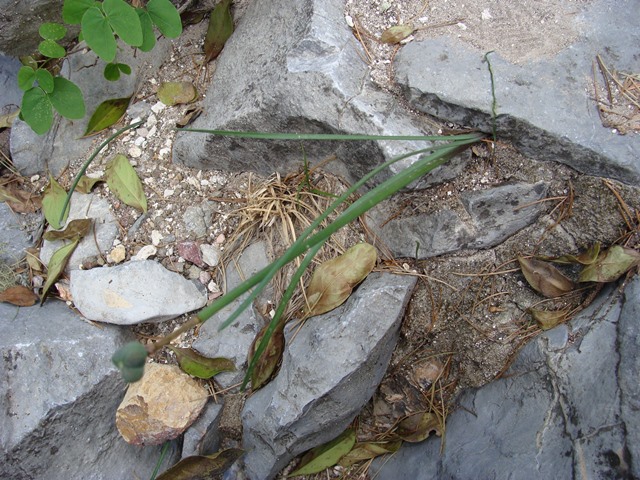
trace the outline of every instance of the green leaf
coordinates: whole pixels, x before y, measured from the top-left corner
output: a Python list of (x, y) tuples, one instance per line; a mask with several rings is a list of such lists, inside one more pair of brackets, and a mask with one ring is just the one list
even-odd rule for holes
[(94, 219), (88, 218), (86, 219), (77, 219), (70, 221), (68, 225), (62, 230), (50, 230), (44, 233), (43, 238), (48, 241), (65, 240), (76, 238), (83, 238), (90, 230)]
[(36, 71), (30, 66), (22, 66), (19, 70), (17, 76), (17, 80), (19, 88), (24, 91), (30, 90), (33, 86), (36, 79)]
[(116, 65), (119, 70), (123, 73), (127, 75), (130, 75), (132, 71), (131, 67), (129, 65), (122, 63), (117, 63)]
[(395, 44), (400, 42), (411, 35), (415, 30), (412, 25), (396, 25), (398, 26), (393, 26), (385, 30), (382, 34), (380, 40), (381, 42), (389, 44)]
[(343, 255), (323, 263), (315, 270), (306, 292), (308, 300), (308, 307), (305, 311), (305, 316), (315, 316), (329, 311), (341, 305), (350, 295), (354, 287), (366, 278), (376, 265), (377, 253), (375, 247), (366, 243), (360, 243), (347, 250)]
[(91, 117), (87, 126), (84, 137), (96, 134), (117, 123), (125, 114), (130, 102), (131, 97), (123, 97), (125, 98), (110, 99), (101, 103)]
[(39, 69), (35, 71), (35, 76), (39, 86), (47, 93), (51, 93), (54, 89), (54, 79), (51, 73), (44, 69)]
[(142, 44), (138, 47), (142, 52), (147, 52), (152, 50), (156, 43), (156, 37), (154, 32), (152, 19), (147, 11), (140, 8), (136, 10), (140, 20), (142, 31), (143, 36), (143, 40)]
[(394, 453), (403, 445), (401, 439), (396, 441), (386, 442), (372, 442), (356, 443), (352, 450), (339, 460), (339, 466), (348, 467), (357, 463), (375, 458), (383, 454)]
[(308, 475), (320, 472), (337, 464), (339, 460), (351, 450), (355, 444), (356, 438), (355, 430), (348, 429), (332, 441), (311, 450), (304, 455), (301, 460), (301, 465), (298, 469), (287, 476), (288, 477), (302, 475)]
[(133, 341), (126, 344), (115, 352), (112, 357), (112, 361), (116, 367), (120, 370), (124, 380), (128, 383), (132, 383), (141, 379), (144, 373), (144, 368), (148, 353), (145, 347), (138, 342)]
[[(251, 373), (251, 388), (255, 392), (268, 382), (274, 374), (278, 366), (280, 365), (284, 350), (285, 342), (283, 330), (285, 323), (281, 322), (273, 333), (269, 339), (266, 347), (255, 364)], [(250, 348), (248, 361), (251, 366), (253, 358), (260, 344), (268, 329), (269, 325), (266, 325), (258, 334), (254, 340)]]
[(235, 371), (235, 365), (231, 360), (221, 357), (213, 358), (209, 358), (201, 355), (194, 350), (189, 348), (180, 348), (168, 346), (176, 355), (179, 365), (183, 371), (197, 378), (208, 379), (222, 372)]
[(47, 22), (42, 24), (39, 29), (39, 33), (42, 38), (46, 40), (51, 40), (55, 41), (63, 39), (66, 34), (67, 30), (62, 24), (56, 23)]
[(62, 14), (64, 22), (68, 24), (80, 24), (83, 16), (87, 10), (95, 5), (95, 0), (65, 0), (63, 6)]
[(104, 180), (100, 178), (93, 178), (83, 175), (79, 180), (76, 186), (75, 190), (81, 193), (87, 194), (91, 192), (96, 183), (103, 182)]
[(19, 59), (22, 65), (30, 67), (34, 70), (38, 68), (38, 64), (36, 60), (31, 56), (21, 56), (23, 57), (19, 57)]
[(78, 237), (70, 243), (60, 248), (54, 252), (47, 267), (47, 277), (40, 299), (41, 304), (44, 302), (46, 295), (51, 287), (63, 272), (69, 259), (80, 240)]
[(21, 116), (24, 120), (37, 134), (41, 135), (47, 132), (50, 128), (53, 122), (53, 109), (48, 95), (39, 87), (35, 87), (25, 92), (23, 96), (21, 107)]
[(38, 50), (43, 56), (51, 58), (63, 58), (66, 54), (65, 48), (60, 45), (56, 42), (52, 40), (44, 40), (38, 45)]
[(142, 29), (139, 17), (134, 8), (123, 0), (104, 0), (103, 4), (103, 8), (110, 26), (121, 39), (127, 44), (136, 47), (142, 45), (143, 41)]
[[(59, 230), (62, 226), (60, 222), (61, 213), (66, 199), (67, 193), (54, 178), (50, 174), (50, 181), (43, 194), (42, 203), (42, 207), (44, 215), (50, 226), (56, 230)], [(68, 216), (69, 206), (68, 204), (62, 220), (63, 224)]]
[(135, 171), (125, 156), (118, 154), (107, 164), (105, 176), (108, 186), (119, 199), (128, 205), (141, 210), (146, 213), (147, 209), (147, 203), (142, 184)]
[(109, 63), (105, 65), (104, 74), (105, 79), (112, 81), (117, 81), (120, 77), (121, 72), (128, 75), (131, 73), (131, 69), (128, 65), (120, 63)]
[(58, 113), (64, 117), (70, 119), (80, 119), (84, 117), (86, 113), (86, 109), (81, 90), (76, 84), (62, 77), (54, 77), (54, 84), (55, 88), (49, 96), (51, 103)]
[(190, 82), (183, 81), (185, 82), (163, 82), (160, 86), (157, 93), (159, 99), (164, 105), (171, 106), (178, 104), (185, 104), (194, 101), (197, 97), (198, 93), (194, 85)]
[(177, 38), (182, 32), (182, 24), (180, 15), (175, 6), (168, 0), (151, 0), (146, 4), (146, 9), (152, 22), (165, 37), (170, 38)]
[(82, 17), (82, 34), (87, 44), (100, 58), (106, 62), (112, 62), (116, 57), (117, 44), (111, 27), (107, 19), (99, 8), (94, 6), (88, 9)]
[(214, 59), (220, 54), (226, 42), (233, 32), (234, 28), (233, 19), (230, 10), (231, 0), (221, 0), (214, 8), (211, 13), (207, 31), (204, 42), (205, 64)]
[(214, 453), (211, 455), (186, 457), (157, 477), (156, 480), (213, 480), (222, 479), (224, 474), (239, 457), (243, 454), (243, 450), (234, 448)]
[(552, 265), (550, 263), (531, 258), (518, 257), (518, 259), (524, 276), (531, 287), (538, 292), (547, 297), (554, 298), (565, 294), (573, 290), (575, 287), (574, 283)]
[(618, 245), (614, 245), (606, 251), (600, 254), (595, 262), (586, 266), (579, 275), (579, 282), (598, 282), (602, 283), (615, 281), (631, 269), (640, 265), (640, 253), (636, 250)]

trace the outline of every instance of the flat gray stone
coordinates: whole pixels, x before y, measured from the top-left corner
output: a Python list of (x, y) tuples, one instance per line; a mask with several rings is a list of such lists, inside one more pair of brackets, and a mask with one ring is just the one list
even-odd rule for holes
[[(125, 386), (110, 358), (115, 350), (134, 337), (125, 330), (110, 326), (100, 328), (90, 325), (61, 302), (48, 302), (46, 307), (20, 308), (0, 303), (0, 349), (4, 363), (0, 379), (0, 404), (3, 414), (0, 418), (0, 478), (27, 480), (36, 478), (109, 480), (117, 478), (147, 478), (160, 457), (160, 447), (143, 449), (131, 446), (122, 440), (115, 426), (115, 412), (121, 400)], [(176, 456), (175, 445), (162, 465), (166, 469)]]
[(10, 266), (25, 257), (25, 249), (31, 246), (31, 236), (23, 227), (19, 214), (14, 213), (6, 203), (0, 202), (0, 261), (4, 262)]
[[(640, 71), (640, 58), (635, 47), (640, 41), (637, 15), (630, 14), (630, 10), (637, 10), (637, 5), (630, 3), (624, 9), (614, 0), (599, 0), (572, 7), (571, 22), (580, 35), (574, 43), (551, 57), (514, 65), (495, 52), (489, 56), (494, 74), (497, 105), (497, 137), (512, 142), (521, 152), (536, 159), (562, 162), (583, 173), (613, 178), (631, 184), (640, 183), (640, 143), (633, 133), (623, 136), (602, 125), (592, 93), (594, 56), (600, 53), (606, 65), (617, 71), (634, 72)], [(396, 57), (396, 78), (410, 104), (419, 110), (446, 120), (491, 132), (491, 83), (487, 64), (482, 62), (486, 51), (476, 50), (456, 38), (441, 37), (407, 44)]]
[(183, 435), (182, 458), (197, 455), (209, 455), (215, 453), (219, 448), (221, 438), (218, 429), (222, 412), (222, 403), (216, 403), (209, 401), (196, 421), (185, 431)]
[(459, 211), (444, 208), (429, 214), (422, 214), (388, 220), (397, 209), (389, 203), (372, 211), (370, 225), (396, 256), (407, 257), (427, 258), (468, 248), (488, 248), (499, 244), (523, 228), (533, 223), (544, 207), (535, 201), (545, 197), (547, 186), (543, 181), (535, 184), (518, 183), (508, 184), (481, 191), (465, 192), (460, 195), (463, 209)]
[[(251, 2), (217, 61), (216, 70), (203, 104), (203, 114), (193, 123), (192, 128), (276, 132), (325, 133), (353, 133), (422, 135), (430, 129), (417, 118), (408, 114), (395, 98), (374, 88), (369, 79), (368, 67), (362, 59), (364, 53), (344, 19), (344, 0), (276, 0), (271, 2)], [(267, 176), (276, 171), (286, 174), (302, 167), (301, 143), (227, 138), (197, 133), (178, 132), (173, 151), (173, 161), (195, 168), (231, 171), (255, 171)], [(360, 178), (384, 160), (426, 146), (425, 142), (305, 142), (303, 151), (314, 162), (335, 154), (338, 160), (331, 163), (331, 171), (351, 181)], [(405, 167), (412, 160), (407, 160), (391, 167), (380, 179)], [(452, 169), (440, 169), (440, 175), (456, 175)]]
[[(222, 357), (230, 359), (235, 363), (237, 371), (233, 372), (225, 372), (215, 376), (216, 380), (225, 388), (242, 381), (247, 367), (247, 355), (254, 338), (265, 324), (265, 320), (252, 306), (248, 308), (240, 315), (236, 321), (222, 331), (218, 331), (219, 326), (230, 316), (249, 294), (243, 295), (206, 321), (200, 328), (198, 337), (193, 344), (193, 348), (206, 357)], [(228, 292), (262, 269), (269, 265), (264, 242), (258, 242), (247, 247), (236, 261), (227, 266), (225, 273), (226, 277), (226, 288)]]
[(15, 111), (20, 107), (22, 98), (22, 93), (17, 84), (17, 73), (22, 65), (18, 59), (10, 57), (0, 54), (0, 115), (2, 115)]
[(91, 320), (122, 325), (130, 325), (148, 322), (162, 322), (203, 307), (206, 303), (206, 295), (198, 290), (195, 284), (178, 274), (171, 272), (155, 261), (149, 260), (128, 262), (114, 267), (102, 267), (89, 270), (73, 270), (70, 276), (70, 288), (74, 303), (82, 315)]
[[(106, 258), (107, 253), (112, 249), (114, 241), (118, 233), (118, 223), (110, 209), (109, 202), (104, 198), (91, 194), (83, 194), (74, 192), (71, 199), (68, 218), (65, 227), (71, 220), (91, 218), (94, 220), (92, 229), (79, 243), (70, 258), (66, 268), (66, 272), (79, 269), (82, 263), (89, 258), (102, 256)], [(69, 242), (61, 240), (51, 241), (44, 240), (40, 253), (40, 259), (46, 266), (54, 252)]]
[(213, 208), (213, 202), (206, 201), (199, 205), (191, 205), (186, 208), (183, 217), (183, 222), (188, 232), (193, 233), (198, 238), (206, 237), (209, 232), (208, 229), (212, 224)]
[(627, 286), (622, 301), (614, 288), (606, 288), (592, 305), (569, 323), (542, 334), (525, 347), (504, 377), (480, 389), (467, 391), (458, 400), (459, 408), (447, 418), (445, 451), (440, 455), (441, 439), (431, 438), (420, 444), (405, 445), (393, 456), (375, 461), (370, 472), (381, 480), (402, 478), (429, 479), (455, 478), (460, 480), (482, 478), (540, 479), (555, 478), (637, 478), (640, 453), (637, 430), (640, 424), (640, 406), (638, 399), (640, 332), (637, 320), (640, 307), (640, 277), (636, 276)]
[(243, 428), (244, 468), (250, 479), (271, 479), (293, 458), (300, 453), (337, 437), (349, 424), (373, 394), (386, 370), (397, 339), (399, 326), (416, 281), (414, 277), (372, 272), (345, 304), (326, 314), (308, 319), (291, 342), (291, 330), (287, 331), (287, 344), (280, 371), (275, 379), (248, 399), (242, 414)]

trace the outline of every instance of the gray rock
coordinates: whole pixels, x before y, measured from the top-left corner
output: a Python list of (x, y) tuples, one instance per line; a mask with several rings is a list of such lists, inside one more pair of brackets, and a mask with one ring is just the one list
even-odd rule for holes
[(213, 202), (207, 202), (202, 203), (201, 205), (191, 205), (186, 208), (183, 217), (183, 222), (188, 232), (193, 233), (198, 238), (204, 238), (208, 233), (208, 228), (212, 225), (213, 207)]
[[(580, 37), (575, 43), (552, 57), (520, 65), (511, 63), (496, 53), (489, 56), (494, 74), (497, 105), (497, 129), (499, 137), (513, 142), (523, 153), (537, 159), (562, 162), (584, 173), (613, 178), (631, 184), (640, 182), (640, 144), (633, 134), (622, 136), (602, 125), (591, 91), (593, 79), (592, 65), (598, 52), (606, 63), (618, 71), (637, 72), (640, 68), (640, 59), (634, 46), (640, 42), (640, 32), (637, 27), (637, 18), (613, 0), (598, 0), (585, 5), (572, 18)], [(407, 44), (396, 57), (396, 78), (410, 103), (417, 109), (447, 120), (491, 132), (491, 115), (492, 101), (489, 71), (482, 58), (486, 52), (472, 49), (455, 38), (442, 37)]]
[[(93, 228), (78, 244), (67, 264), (66, 271), (78, 270), (84, 261), (92, 257), (105, 256), (112, 249), (114, 241), (118, 233), (118, 223), (111, 211), (108, 200), (92, 194), (83, 194), (74, 192), (71, 199), (68, 218), (65, 227), (71, 220), (90, 218), (94, 219)], [(40, 253), (40, 259), (46, 266), (54, 252), (68, 242), (62, 240), (50, 241), (44, 240)]]
[(220, 443), (220, 435), (218, 431), (218, 427), (221, 417), (223, 404), (209, 401), (198, 418), (185, 432), (183, 436), (182, 458), (197, 455), (208, 455), (214, 453), (218, 450)]
[[(225, 388), (235, 384), (242, 380), (246, 371), (248, 351), (256, 335), (265, 323), (261, 315), (252, 307), (247, 308), (231, 325), (222, 331), (218, 331), (218, 327), (228, 318), (245, 299), (249, 294), (245, 294), (240, 297), (209, 319), (201, 326), (198, 337), (193, 344), (193, 348), (206, 357), (224, 357), (232, 360), (236, 366), (236, 372), (225, 372), (216, 376), (216, 380)], [(265, 267), (270, 263), (266, 254), (266, 246), (262, 241), (251, 245), (244, 250), (237, 261), (226, 267), (226, 289), (229, 291)]]
[[(534, 222), (542, 209), (542, 205), (533, 203), (546, 195), (547, 186), (543, 181), (535, 184), (517, 183), (503, 185), (483, 191), (465, 192), (461, 194), (462, 211), (441, 208), (435, 212), (388, 220), (396, 209), (388, 203), (374, 210), (370, 215), (373, 220), (370, 225), (396, 256), (405, 257), (427, 258), (467, 248), (488, 248), (499, 244), (523, 228)], [(525, 209), (520, 206), (530, 204)]]
[(396, 343), (400, 322), (416, 281), (414, 277), (377, 273), (371, 273), (344, 305), (326, 314), (308, 320), (289, 344), (290, 333), (280, 372), (275, 379), (248, 399), (243, 412), (243, 441), (245, 469), (251, 479), (271, 479), (293, 458), (300, 453), (335, 438), (345, 429), (372, 395), (383, 376)]
[(445, 452), (440, 456), (441, 440), (432, 438), (420, 444), (404, 446), (393, 457), (375, 461), (371, 473), (381, 480), (401, 478), (430, 479), (454, 478), (460, 480), (480, 478), (542, 479), (551, 478), (637, 478), (639, 470), (637, 463), (640, 453), (637, 430), (640, 424), (640, 408), (638, 393), (640, 331), (637, 320), (640, 303), (640, 277), (636, 276), (625, 289), (623, 302), (615, 289), (607, 288), (591, 306), (568, 324), (544, 333), (526, 346), (503, 378), (480, 389), (465, 392), (458, 401), (460, 408), (448, 417)]
[(0, 54), (0, 115), (2, 115), (16, 110), (21, 106), (22, 93), (17, 84), (17, 73), (22, 65), (17, 59), (5, 56)]
[[(364, 53), (344, 20), (344, 2), (340, 0), (278, 0), (271, 2), (252, 2), (219, 58), (211, 85), (203, 104), (203, 114), (193, 123), (192, 128), (260, 131), (318, 133), (355, 133), (421, 135), (430, 128), (414, 117), (410, 117), (396, 99), (375, 89), (369, 80), (368, 66), (362, 60)], [(274, 172), (289, 173), (302, 167), (301, 142), (266, 141), (228, 138), (179, 131), (174, 144), (173, 160), (191, 167), (240, 171), (253, 170), (268, 176)], [(334, 172), (352, 181), (361, 177), (386, 158), (426, 146), (425, 142), (317, 142), (304, 142), (304, 149), (308, 158), (320, 160), (334, 154), (339, 160), (331, 164)], [(393, 167), (390, 171), (397, 171), (407, 165), (407, 160)], [(454, 174), (446, 168), (441, 174)]]
[[(134, 337), (124, 330), (110, 326), (97, 328), (88, 324), (61, 302), (51, 302), (43, 309), (39, 307), (21, 308), (0, 304), (0, 347), (4, 364), (0, 378), (0, 404), (3, 414), (0, 418), (0, 478), (27, 480), (36, 478), (109, 480), (119, 478), (147, 478), (160, 457), (160, 447), (143, 449), (130, 446), (121, 439), (115, 426), (115, 411), (122, 398), (124, 386), (119, 373), (110, 360), (113, 351)], [(176, 457), (175, 445), (162, 465), (166, 469)]]
[(6, 203), (2, 202), (0, 205), (0, 261), (4, 262), (11, 265), (25, 257), (25, 249), (31, 246), (31, 237), (24, 229), (19, 215), (13, 212)]
[(70, 287), (75, 306), (85, 317), (91, 320), (122, 325), (129, 325), (147, 322), (159, 322), (171, 319), (204, 306), (206, 302), (206, 295), (198, 290), (195, 284), (178, 274), (171, 272), (155, 261), (142, 260), (126, 263), (113, 267), (104, 267), (87, 270), (76, 270), (71, 272)]

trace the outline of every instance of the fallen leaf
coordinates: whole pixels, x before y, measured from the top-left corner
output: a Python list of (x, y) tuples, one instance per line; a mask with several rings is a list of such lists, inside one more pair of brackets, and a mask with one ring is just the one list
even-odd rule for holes
[(20, 112), (19, 108), (18, 110), (8, 114), (0, 115), (0, 129), (5, 128), (9, 128), (12, 126), (13, 122)]
[(10, 303), (17, 306), (32, 306), (36, 304), (38, 300), (38, 296), (30, 289), (24, 286), (21, 285), (10, 287), (0, 293), (0, 302)]
[(33, 193), (18, 188), (16, 184), (12, 183), (0, 187), (0, 201), (6, 202), (13, 212), (18, 213), (33, 213), (42, 208), (42, 200), (40, 196), (32, 194)]
[(339, 466), (348, 467), (357, 463), (375, 458), (381, 455), (396, 452), (402, 444), (401, 439), (396, 441), (386, 442), (372, 442), (356, 443), (352, 450), (339, 460)]
[(409, 24), (393, 26), (385, 30), (382, 34), (380, 40), (381, 42), (389, 44), (396, 44), (400, 42), (411, 35), (415, 30), (413, 26)]
[(442, 434), (441, 424), (436, 414), (429, 412), (421, 412), (410, 415), (400, 422), (395, 433), (403, 440), (412, 443), (417, 443), (424, 440), (434, 433), (440, 437)]
[(83, 136), (84, 137), (90, 136), (96, 134), (117, 123), (125, 114), (132, 97), (128, 97), (105, 100), (99, 105), (91, 117), (88, 123), (87, 128)]
[(207, 31), (204, 42), (204, 51), (205, 55), (204, 64), (206, 64), (219, 56), (227, 40), (233, 34), (234, 28), (233, 19), (230, 10), (231, 0), (221, 0), (214, 8), (211, 13)]
[(330, 311), (343, 303), (349, 296), (355, 286), (365, 279), (375, 266), (377, 258), (376, 248), (366, 243), (360, 243), (347, 250), (343, 255), (323, 263), (315, 271), (306, 292), (310, 309), (305, 312), (306, 316), (314, 316)]
[(213, 358), (209, 358), (201, 355), (191, 348), (180, 348), (168, 346), (176, 355), (179, 365), (184, 372), (195, 377), (203, 379), (208, 379), (222, 372), (236, 371), (235, 365), (231, 360), (221, 357)]
[(64, 270), (69, 259), (80, 240), (78, 237), (75, 240), (55, 251), (52, 256), (47, 267), (47, 279), (43, 287), (43, 290), (40, 299), (40, 303), (43, 303), (50, 288), (57, 280)]
[(337, 464), (343, 456), (347, 454), (354, 446), (356, 439), (356, 432), (352, 429), (348, 429), (335, 439), (323, 445), (317, 447), (309, 451), (302, 457), (299, 468), (286, 477), (302, 475), (308, 475), (320, 472)]
[(244, 453), (242, 449), (232, 448), (218, 452), (211, 455), (186, 457), (160, 475), (156, 480), (215, 480), (222, 479), (224, 474), (235, 461)]
[(538, 324), (542, 330), (548, 330), (567, 320), (567, 316), (571, 309), (567, 308), (561, 310), (555, 311), (547, 311), (530, 308), (528, 310), (532, 317)]
[(630, 248), (617, 245), (614, 245), (598, 256), (597, 260), (583, 269), (579, 276), (579, 282), (612, 282), (618, 279), (632, 268), (636, 266), (640, 265), (640, 252)]
[(160, 86), (157, 93), (158, 99), (164, 104), (168, 106), (173, 106), (173, 105), (190, 103), (196, 99), (198, 94), (194, 85), (189, 82), (163, 82)]
[(560, 296), (572, 291), (575, 287), (574, 283), (548, 262), (535, 259), (530, 259), (519, 257), (518, 259), (523, 273), (527, 281), (533, 289), (545, 296), (552, 298)]
[[(67, 193), (50, 174), (50, 181), (44, 192), (42, 200), (42, 206), (45, 217), (51, 227), (57, 230), (61, 229), (61, 214), (67, 195)], [(62, 222), (66, 221), (70, 206), (68, 205), (62, 217)]]
[(184, 114), (176, 123), (176, 127), (181, 128), (185, 127), (194, 121), (199, 117), (202, 112), (202, 107), (191, 107), (186, 110)]
[(43, 265), (39, 258), (39, 249), (34, 247), (30, 247), (25, 250), (27, 263), (31, 269), (38, 272), (42, 271), (42, 267)]
[[(283, 330), (284, 322), (281, 322), (279, 326), (275, 329), (273, 334), (269, 339), (266, 347), (257, 361), (251, 373), (251, 387), (253, 391), (256, 391), (268, 382), (272, 377), (281, 361), (284, 350), (285, 343)], [(258, 333), (251, 346), (248, 360), (250, 365), (254, 355), (268, 328), (268, 324)]]
[(550, 257), (540, 257), (544, 260), (548, 260), (556, 263), (565, 264), (576, 264), (589, 265), (595, 262), (600, 252), (600, 244), (601, 243), (597, 242), (588, 249), (576, 256), (567, 254), (556, 258)]
[(105, 175), (108, 186), (119, 199), (128, 205), (141, 210), (145, 213), (147, 212), (147, 203), (142, 184), (134, 169), (125, 156), (118, 154), (107, 164)]
[(87, 219), (78, 219), (70, 221), (64, 230), (51, 230), (44, 233), (43, 238), (48, 241), (63, 240), (71, 239), (76, 237), (83, 238), (89, 231), (92, 225), (93, 219), (89, 218)]
[(95, 185), (100, 182), (104, 182), (104, 180), (100, 178), (93, 178), (83, 175), (78, 182), (75, 191), (86, 194), (90, 193)]

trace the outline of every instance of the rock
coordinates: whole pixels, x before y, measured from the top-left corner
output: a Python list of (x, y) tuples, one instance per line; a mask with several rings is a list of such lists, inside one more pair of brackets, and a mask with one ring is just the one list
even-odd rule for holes
[(221, 253), (218, 247), (214, 245), (202, 244), (200, 248), (202, 255), (202, 261), (207, 265), (213, 267), (217, 266), (219, 262)]
[[(109, 480), (117, 478), (147, 478), (160, 457), (160, 448), (139, 449), (123, 442), (116, 429), (113, 416), (119, 402), (124, 384), (110, 358), (114, 351), (134, 338), (128, 331), (112, 326), (97, 328), (85, 322), (62, 302), (48, 302), (45, 307), (19, 308), (0, 303), (0, 349), (4, 364), (0, 378), (0, 404), (3, 414), (0, 418), (0, 478), (27, 480), (35, 478)], [(175, 460), (177, 451), (174, 444), (162, 464), (164, 470)]]
[[(371, 213), (372, 221), (371, 226), (396, 256), (407, 257), (427, 258), (467, 248), (488, 248), (499, 244), (523, 228), (533, 223), (543, 208), (542, 204), (534, 202), (546, 196), (547, 186), (543, 181), (535, 184), (518, 183), (508, 184), (481, 191), (465, 192), (460, 195), (463, 210), (459, 212), (444, 208), (429, 214), (421, 214), (388, 220), (397, 209), (388, 202)], [(528, 205), (525, 209), (521, 205)]]
[(107, 262), (117, 264), (121, 263), (125, 260), (126, 256), (126, 249), (124, 245), (120, 244), (113, 248), (107, 257)]
[(6, 203), (0, 201), (0, 261), (10, 265), (18, 262), (25, 257), (25, 249), (31, 246), (31, 237), (23, 228), (20, 215), (14, 213)]
[(194, 284), (178, 274), (169, 271), (156, 262), (149, 260), (127, 262), (119, 266), (96, 268), (89, 270), (76, 270), (71, 272), (70, 283), (75, 306), (85, 317), (91, 320), (124, 325), (129, 325), (147, 322), (159, 322), (171, 319), (204, 306), (206, 302), (206, 295), (202, 294)]
[(391, 457), (375, 461), (370, 474), (381, 480), (404, 478), (436, 479), (445, 478), (471, 479), (476, 478), (638, 478), (640, 468), (636, 461), (640, 456), (639, 430), (640, 410), (638, 378), (640, 374), (640, 328), (636, 319), (640, 309), (640, 277), (636, 276), (627, 286), (622, 299), (614, 288), (606, 288), (595, 302), (572, 321), (542, 334), (526, 346), (503, 378), (476, 390), (467, 391), (459, 399), (460, 408), (448, 416), (445, 451), (440, 455), (441, 440), (434, 437), (416, 445), (405, 445)]
[(130, 259), (133, 261), (139, 261), (146, 260), (153, 256), (157, 255), (157, 248), (152, 245), (145, 245)]
[(218, 426), (221, 418), (221, 414), (223, 405), (209, 401), (206, 405), (201, 414), (193, 424), (185, 431), (183, 439), (182, 458), (197, 455), (206, 455), (214, 453), (219, 449), (220, 441), (220, 435), (218, 431)]
[[(83, 194), (74, 192), (71, 199), (68, 218), (65, 227), (71, 220), (90, 218), (94, 219), (93, 226), (89, 232), (80, 242), (71, 256), (65, 271), (77, 270), (83, 262), (91, 257), (101, 256), (110, 250), (118, 233), (118, 223), (110, 209), (109, 202), (105, 199), (93, 194)], [(45, 240), (41, 249), (40, 259), (46, 266), (54, 252), (68, 242), (63, 240), (49, 241)]]
[(204, 265), (202, 258), (202, 254), (199, 247), (198, 242), (186, 241), (177, 244), (177, 252), (183, 259), (192, 263), (202, 268)]
[[(192, 128), (277, 132), (329, 133), (356, 133), (421, 135), (430, 128), (414, 116), (410, 116), (394, 98), (375, 89), (368, 79), (368, 67), (362, 59), (365, 54), (345, 22), (343, 0), (278, 0), (271, 2), (252, 2), (219, 57), (211, 85), (205, 96), (202, 115), (193, 123)], [(299, 169), (302, 163), (299, 142), (291, 142), (237, 139), (178, 131), (173, 151), (174, 161), (197, 169), (219, 169), (232, 172), (252, 170), (267, 176), (276, 171), (286, 174)], [(304, 142), (305, 153), (308, 158), (322, 159), (335, 154), (339, 160), (331, 163), (332, 172), (352, 181), (380, 164), (385, 158), (426, 146), (425, 142), (316, 142)], [(440, 169), (440, 174), (455, 175), (452, 169)], [(406, 166), (406, 162), (389, 170), (396, 171)]]
[(15, 111), (20, 107), (23, 93), (19, 88), (17, 84), (17, 73), (21, 66), (20, 60), (0, 54), (0, 116)]
[[(602, 124), (593, 95), (593, 64), (597, 52), (601, 55), (605, 64), (617, 71), (637, 72), (640, 68), (640, 61), (634, 48), (640, 41), (637, 20), (613, 0), (600, 0), (586, 4), (571, 14), (573, 24), (581, 36), (571, 46), (550, 57), (521, 64), (512, 63), (496, 52), (489, 57), (495, 77), (495, 93), (497, 104), (497, 136), (512, 142), (523, 153), (536, 159), (562, 162), (581, 172), (612, 178), (635, 186), (640, 180), (640, 144), (633, 134), (623, 136)], [(491, 111), (492, 107), (491, 82), (487, 65), (483, 60), (486, 50), (475, 50), (453, 37), (441, 37), (410, 43), (402, 48), (396, 58), (396, 78), (410, 104), (416, 109), (446, 120), (491, 132)]]
[(193, 205), (187, 207), (183, 215), (183, 220), (188, 232), (195, 234), (196, 238), (202, 238), (206, 236), (208, 232), (208, 228), (211, 226), (213, 211), (213, 206), (212, 202), (205, 202), (200, 205), (195, 206)]
[(300, 453), (335, 438), (345, 429), (372, 395), (386, 370), (392, 352), (395, 346), (400, 322), (416, 281), (414, 277), (377, 273), (371, 273), (344, 305), (326, 314), (308, 320), (290, 343), (290, 332), (280, 372), (275, 379), (248, 399), (243, 412), (243, 441), (245, 469), (251, 479), (271, 479), (293, 458)]
[[(209, 357), (223, 357), (232, 360), (236, 366), (236, 372), (224, 372), (216, 376), (216, 380), (225, 388), (240, 382), (244, 376), (247, 365), (247, 354), (256, 335), (265, 323), (261, 315), (251, 307), (247, 308), (232, 324), (222, 331), (218, 331), (218, 326), (227, 319), (245, 299), (248, 293), (240, 297), (206, 321), (200, 328), (199, 335), (193, 344), (193, 348), (203, 355)], [(262, 241), (248, 246), (242, 253), (237, 261), (227, 266), (225, 271), (227, 292), (231, 290), (269, 264), (266, 254), (266, 246)]]
[(157, 445), (176, 438), (196, 420), (208, 400), (208, 393), (206, 389), (175, 365), (147, 363), (143, 378), (137, 382), (130, 384), (124, 397), (116, 413), (116, 427), (126, 442), (138, 446)]

